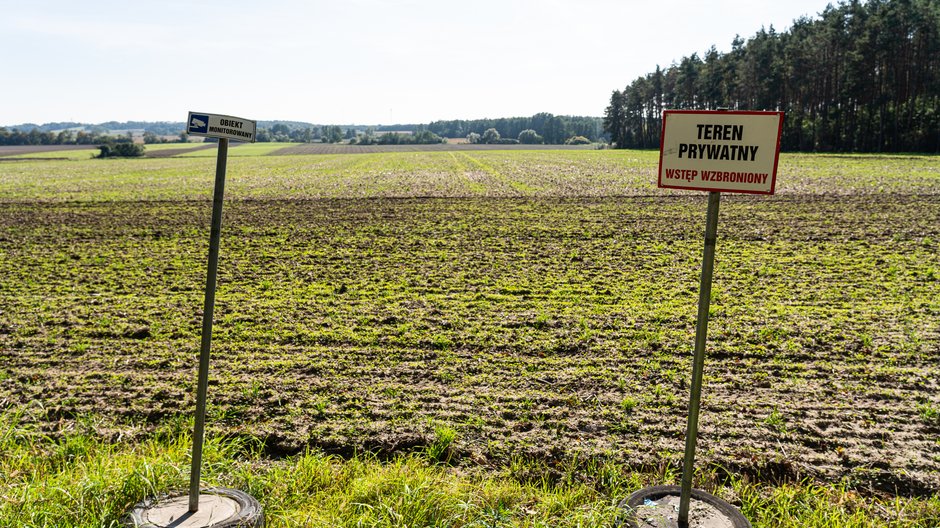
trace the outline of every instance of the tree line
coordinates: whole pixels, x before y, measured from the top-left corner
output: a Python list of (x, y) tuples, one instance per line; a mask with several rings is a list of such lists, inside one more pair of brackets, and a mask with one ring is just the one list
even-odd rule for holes
[(558, 116), (548, 113), (540, 113), (530, 117), (466, 120), (437, 121), (424, 125), (388, 125), (372, 127), (327, 125), (317, 126), (297, 122), (274, 123), (264, 127), (260, 122), (256, 135), (257, 142), (303, 142), (346, 143), (366, 145), (379, 144), (424, 144), (445, 142), (445, 138), (467, 138), (472, 142), (487, 142), (481, 139), (488, 131), (493, 131), (487, 137), (492, 138), (495, 131), (497, 138), (489, 142), (566, 144), (607, 140), (599, 117)]
[(713, 45), (701, 58), (696, 54), (634, 80), (622, 90), (613, 91), (602, 124), (617, 148), (659, 148), (663, 109), (688, 109), (777, 110), (786, 112), (781, 147), (789, 151), (940, 152), (940, 3), (936, 0), (843, 0), (837, 6), (830, 5), (816, 18), (801, 17), (784, 33), (762, 29), (746, 41), (736, 36), (729, 53), (719, 53)]
[(502, 138), (519, 138), (520, 134), (527, 130), (533, 131), (541, 138), (541, 142), (549, 144), (563, 144), (573, 136), (581, 136), (593, 141), (599, 141), (605, 138), (601, 120), (597, 117), (579, 116), (557, 116), (550, 113), (539, 113), (529, 117), (518, 117), (491, 119), (435, 121), (425, 126), (426, 129), (442, 137), (455, 138), (464, 138), (474, 134), (481, 136), (489, 129), (495, 129)]
[(63, 145), (67, 144), (94, 145), (114, 141), (114, 137), (109, 135), (96, 132), (65, 130), (58, 132), (42, 132), (38, 128), (34, 128), (28, 132), (17, 129), (9, 130), (4, 127), (0, 127), (0, 145), (15, 145), (19, 146), (26, 145)]
[[(256, 142), (309, 142), (369, 144), (441, 143), (447, 138), (481, 138), (489, 129), (498, 133), (500, 142), (513, 142), (559, 144), (588, 141), (606, 141), (600, 117), (556, 116), (550, 113), (540, 113), (532, 116), (492, 119), (437, 121), (427, 124), (388, 125), (375, 127), (322, 125), (291, 121), (259, 121), (256, 133)], [(142, 130), (144, 143), (157, 143), (169, 141), (188, 141), (184, 123), (111, 122), (99, 125), (64, 123), (30, 124), (19, 125), (10, 129), (0, 127), (0, 145), (98, 144), (123, 139), (127, 134), (109, 134), (109, 130), (133, 130), (139, 134)]]

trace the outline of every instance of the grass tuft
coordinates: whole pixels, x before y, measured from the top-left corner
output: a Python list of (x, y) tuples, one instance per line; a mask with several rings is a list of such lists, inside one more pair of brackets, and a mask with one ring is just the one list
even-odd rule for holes
[[(515, 457), (509, 467), (496, 474), (468, 474), (465, 470), (438, 464), (457, 436), (448, 426), (437, 425), (434, 444), (423, 454), (401, 456), (386, 462), (366, 454), (347, 460), (310, 450), (293, 457), (276, 460), (265, 458), (259, 441), (253, 438), (207, 439), (204, 455), (204, 485), (232, 487), (246, 491), (263, 503), (269, 527), (402, 526), (453, 527), (614, 527), (619, 514), (618, 502), (640, 487), (658, 483), (675, 483), (679, 475), (670, 469), (644, 473), (594, 459), (573, 459), (554, 469), (538, 461)], [(55, 435), (43, 434), (21, 420), (21, 413), (0, 413), (0, 493), (0, 526), (116, 527), (125, 510), (144, 498), (183, 489), (188, 484), (190, 439), (174, 426), (166, 426), (148, 441), (110, 443), (86, 431), (68, 431)], [(830, 528), (931, 527), (940, 524), (940, 498), (917, 499), (865, 497), (844, 487), (827, 486), (808, 481), (770, 487), (740, 479), (720, 483), (716, 471), (700, 473), (696, 483), (737, 505), (756, 527)]]

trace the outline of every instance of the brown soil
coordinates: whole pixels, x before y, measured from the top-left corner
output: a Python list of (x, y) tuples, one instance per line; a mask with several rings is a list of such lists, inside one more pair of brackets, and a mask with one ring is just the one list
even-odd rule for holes
[[(553, 467), (601, 457), (640, 467), (679, 466), (683, 444), (704, 206), (699, 198), (542, 199), (258, 200), (226, 204), (213, 350), (209, 422), (212, 434), (261, 436), (271, 453), (296, 453), (311, 445), (342, 455), (368, 449), (386, 455), (432, 446), (440, 425), (457, 431), (451, 460), (470, 465), (505, 463), (518, 455), (543, 461), (550, 477)], [(728, 198), (722, 206), (699, 445), (699, 462), (765, 480), (814, 477), (871, 491), (916, 495), (940, 491), (940, 424), (923, 409), (940, 408), (940, 259), (940, 196), (877, 196), (768, 199)], [(50, 433), (87, 423), (116, 439), (192, 412), (210, 206), (203, 202), (7, 203), (0, 214), (0, 409), (23, 410)]]

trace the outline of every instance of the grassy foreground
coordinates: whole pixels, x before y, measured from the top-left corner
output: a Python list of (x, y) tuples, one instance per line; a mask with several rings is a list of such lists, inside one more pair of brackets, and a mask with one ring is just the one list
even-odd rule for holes
[[(666, 469), (656, 473), (637, 473), (612, 464), (581, 464), (576, 460), (551, 472), (537, 462), (515, 459), (499, 470), (474, 475), (436, 460), (435, 446), (384, 462), (366, 454), (346, 460), (312, 451), (282, 459), (266, 458), (256, 440), (209, 438), (204, 454), (203, 485), (232, 487), (250, 493), (264, 505), (268, 527), (294, 526), (443, 527), (488, 527), (507, 526), (596, 527), (617, 525), (619, 500), (645, 485), (677, 482), (680, 476)], [(20, 413), (0, 415), (0, 509), (0, 526), (41, 527), (120, 527), (120, 517), (130, 506), (144, 498), (187, 488), (191, 442), (186, 432), (190, 425), (179, 422), (165, 425), (145, 441), (106, 442), (94, 435), (91, 419), (60, 432), (55, 439), (22, 422)], [(940, 521), (940, 499), (864, 498), (839, 486), (822, 486), (808, 482), (767, 485), (736, 478), (720, 481), (716, 471), (700, 475), (696, 485), (735, 503), (756, 527), (936, 527)]]

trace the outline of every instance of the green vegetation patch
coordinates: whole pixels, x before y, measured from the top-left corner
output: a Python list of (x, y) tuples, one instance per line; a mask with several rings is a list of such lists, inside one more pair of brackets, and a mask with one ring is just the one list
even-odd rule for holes
[[(457, 438), (446, 446), (454, 459), (504, 459), (513, 452), (556, 459), (582, 452), (642, 464), (677, 463), (681, 452), (705, 202), (697, 197), (580, 199), (464, 199), (237, 201), (227, 204), (214, 339), (213, 427), (217, 433), (264, 431), (272, 449), (294, 453), (310, 445), (345, 454), (364, 449), (390, 453), (433, 444), (439, 425), (456, 430)], [(936, 423), (922, 418), (924, 401), (936, 405), (939, 278), (935, 240), (940, 236), (940, 203), (935, 196), (798, 200), (727, 197), (723, 206), (714, 292), (702, 432), (703, 459), (746, 470), (781, 462), (794, 474), (806, 472), (924, 490), (937, 485)], [(0, 399), (18, 407), (36, 399), (66, 419), (113, 407), (123, 419), (160, 421), (190, 406), (204, 280), (209, 202), (94, 203), (7, 204), (0, 213), (0, 288), (5, 321), (0, 341), (7, 378), (0, 385)]]
[[(298, 145), (298, 143), (243, 143), (231, 142), (228, 151), (230, 157), (239, 157), (262, 156), (270, 154), (279, 150)], [(184, 153), (179, 155), (179, 157), (217, 157), (217, 146), (213, 146), (212, 148)]]
[[(275, 199), (454, 197), (527, 197), (540, 198), (638, 196), (688, 196), (688, 191), (673, 191), (655, 188), (658, 153), (651, 151), (536, 151), (510, 150), (443, 152), (414, 152), (265, 156), (284, 144), (245, 144), (230, 147), (230, 156), (239, 158), (228, 166), (226, 196), (228, 200)], [(216, 148), (189, 151), (180, 156), (123, 160), (47, 161), (8, 161), (0, 164), (0, 201), (65, 201), (202, 200), (211, 198)], [(852, 156), (791, 154), (782, 156), (778, 178), (778, 197), (817, 195), (834, 196), (936, 194), (940, 188), (940, 174), (935, 156)]]
[(14, 159), (45, 160), (87, 160), (92, 158), (99, 153), (98, 147), (89, 147), (80, 149), (54, 150), (5, 156), (1, 159), (7, 160)]
[[(516, 486), (548, 482), (545, 493), (585, 494), (553, 510), (529, 487), (491, 525), (602, 525), (610, 520), (612, 500), (640, 485), (632, 472), (668, 482), (681, 463), (705, 209), (702, 195), (658, 192), (652, 185), (655, 153), (486, 151), (469, 154), (433, 153), (245, 157), (229, 164), (210, 386), (209, 433), (221, 450), (234, 438), (254, 446), (229, 456), (246, 467), (240, 481), (225, 464), (208, 474), (270, 498), (295, 492), (264, 485), (265, 471), (314, 461), (340, 473), (361, 463), (377, 474), (397, 470), (355, 457), (365, 452), (403, 463), (410, 474), (428, 475), (448, 497), (412, 495), (444, 513), (399, 513), (416, 525), (479, 525), (496, 502), (471, 500), (483, 481), (511, 477)], [(747, 516), (774, 526), (931, 526), (936, 499), (881, 501), (880, 495), (935, 497), (940, 485), (940, 441), (937, 424), (940, 335), (940, 201), (934, 157), (787, 156), (781, 164), (781, 193), (774, 197), (727, 196), (722, 200), (698, 461), (735, 492)], [(137, 448), (171, 452), (176, 437), (162, 433), (192, 413), (207, 249), (214, 159), (174, 159), (7, 162), (0, 169), (0, 407), (19, 416), (8, 438), (75, 445), (78, 461), (89, 438), (114, 460)], [(64, 482), (91, 482), (65, 463), (54, 469), (13, 468), (4, 474), (43, 475), (15, 483), (0, 506), (25, 516), (29, 485), (39, 486), (35, 501), (55, 495), (57, 486), (89, 501)], [(91, 512), (112, 512), (151, 488), (128, 486), (132, 493), (110, 497), (111, 483), (87, 488), (111, 502)], [(381, 515), (385, 497), (344, 491), (367, 507), (336, 515)], [(452, 517), (453, 497), (475, 505), (465, 517)], [(12, 450), (0, 463), (45, 463)], [(575, 486), (600, 478), (614, 470), (622, 483)], [(309, 521), (355, 525), (355, 516)], [(284, 524), (303, 525), (304, 519), (284, 512)], [(181, 470), (156, 480), (173, 487)], [(406, 490), (396, 488), (389, 501), (405, 501)]]
[[(209, 437), (204, 450), (203, 484), (242, 489), (262, 502), (268, 527), (402, 526), (609, 527), (623, 514), (616, 506), (620, 500), (646, 484), (677, 481), (676, 473), (642, 474), (609, 464), (582, 464), (575, 459), (554, 467), (521, 459), (487, 473), (461, 471), (420, 455), (401, 456), (385, 462), (364, 454), (346, 460), (314, 451), (274, 460), (265, 457), (258, 442), (250, 438), (227, 440)], [(104, 442), (92, 432), (94, 423), (87, 421), (51, 436), (19, 423), (21, 415), (0, 414), (0, 496), (0, 523), (4, 526), (67, 526), (72, 528), (116, 526), (124, 512), (142, 499), (166, 493), (184, 493), (188, 487), (190, 440), (182, 430), (190, 425), (180, 421), (167, 424), (148, 439), (136, 439), (131, 429), (122, 441)], [(755, 526), (806, 528), (931, 527), (940, 522), (940, 502), (936, 499), (865, 499), (841, 486), (821, 486), (807, 481), (768, 487), (741, 479), (720, 480), (713, 474), (698, 474), (695, 484), (736, 504)]]
[(168, 143), (146, 144), (146, 150), (148, 153), (169, 150), (177, 150), (198, 148), (205, 146), (203, 142), (191, 142), (187, 143)]

